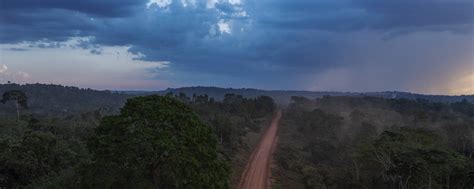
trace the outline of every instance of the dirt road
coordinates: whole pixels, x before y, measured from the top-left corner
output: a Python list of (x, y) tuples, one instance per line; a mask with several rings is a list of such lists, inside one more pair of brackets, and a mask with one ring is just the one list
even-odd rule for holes
[(246, 167), (238, 187), (240, 189), (265, 189), (270, 188), (269, 178), (270, 168), (270, 163), (272, 159), (272, 154), (274, 150), (276, 144), (277, 138), (276, 133), (277, 135), (278, 124), (281, 117), (281, 111), (278, 111), (276, 115), (273, 118), (271, 125), (265, 132), (261, 139), (259, 144), (255, 150), (254, 150)]

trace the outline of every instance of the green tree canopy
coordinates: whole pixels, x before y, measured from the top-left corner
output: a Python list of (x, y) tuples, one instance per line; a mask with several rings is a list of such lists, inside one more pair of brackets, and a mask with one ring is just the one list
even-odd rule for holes
[(401, 188), (419, 188), (423, 187), (432, 188), (439, 188), (448, 181), (443, 179), (449, 178), (452, 173), (458, 170), (462, 170), (467, 164), (467, 159), (463, 156), (443, 144), (441, 138), (432, 131), (421, 129), (403, 127), (396, 131), (386, 131), (382, 133), (378, 139), (374, 140), (371, 144), (363, 146), (359, 149), (358, 159), (364, 164), (366, 168), (372, 169), (376, 172), (381, 172), (384, 180), (388, 183), (396, 183)]
[(44, 132), (28, 131), (20, 138), (4, 138), (0, 139), (0, 187), (13, 188), (18, 188), (30, 184), (36, 180), (48, 176), (57, 176), (63, 168), (71, 167), (78, 159), (77, 154), (67, 148), (67, 146), (50, 133)]
[(23, 91), (19, 90), (12, 90), (4, 93), (0, 102), (4, 103), (4, 104), (9, 101), (14, 101), (18, 103), (18, 105), (24, 108), (28, 108), (27, 101), (27, 97), (25, 93)]
[(19, 124), (20, 118), (20, 106), (26, 109), (28, 108), (27, 101), (28, 98), (24, 92), (20, 90), (12, 90), (4, 93), (1, 100), (0, 101), (1, 102), (4, 104), (9, 101), (13, 101), (16, 103), (17, 117), (17, 121)]
[(155, 96), (140, 97), (129, 99), (119, 115), (105, 117), (100, 125), (96, 130), (96, 136), (89, 141), (88, 146), (95, 157), (90, 165), (85, 167), (84, 172), (83, 184), (88, 188), (228, 188), (228, 179), (229, 173), (228, 166), (218, 157), (217, 148), (217, 140), (210, 127), (204, 124), (188, 106), (171, 97), (165, 97)]

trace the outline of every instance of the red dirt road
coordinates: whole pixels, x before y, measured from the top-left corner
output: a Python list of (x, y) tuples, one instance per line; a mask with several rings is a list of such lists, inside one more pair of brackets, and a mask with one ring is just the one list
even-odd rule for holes
[(267, 129), (262, 137), (258, 146), (253, 152), (247, 165), (244, 172), (238, 187), (240, 189), (265, 189), (270, 188), (269, 178), (270, 168), (270, 163), (272, 159), (272, 154), (274, 150), (276, 144), (277, 138), (276, 133), (277, 135), (278, 124), (281, 117), (281, 111), (278, 111), (276, 115), (274, 116), (270, 127)]

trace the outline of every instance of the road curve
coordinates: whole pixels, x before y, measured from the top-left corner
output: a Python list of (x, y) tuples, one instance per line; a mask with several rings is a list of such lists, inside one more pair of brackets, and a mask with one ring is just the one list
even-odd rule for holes
[(271, 125), (265, 132), (260, 141), (257, 147), (253, 152), (242, 176), (239, 185), (238, 189), (266, 189), (270, 187), (270, 183), (268, 183), (270, 174), (270, 165), (272, 158), (272, 154), (276, 145), (278, 124), (281, 117), (281, 111), (278, 111), (275, 115), (272, 120)]

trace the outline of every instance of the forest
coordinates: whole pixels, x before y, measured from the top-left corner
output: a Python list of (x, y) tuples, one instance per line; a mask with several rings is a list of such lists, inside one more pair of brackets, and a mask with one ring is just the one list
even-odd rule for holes
[(28, 85), (7, 84), (1, 86), (0, 121), (0, 188), (236, 188), (249, 157), (276, 110), (283, 110), (278, 132), (278, 143), (273, 156), (272, 176), (272, 188), (385, 188), (391, 189), (426, 188), (472, 188), (474, 183), (474, 104), (468, 100), (448, 102), (432, 101), (428, 99), (386, 98), (375, 96), (323, 96), (319, 98), (292, 96), (287, 105), (276, 102), (272, 97), (264, 95), (252, 97), (230, 92), (217, 98), (218, 93), (196, 94), (174, 91), (154, 93), (140, 93), (100, 91), (55, 85), (32, 84)]
[[(20, 86), (12, 83), (11, 90), (5, 91), (2, 96), (0, 124), (0, 188), (229, 188), (238, 177), (233, 168), (241, 166), (251, 147), (244, 137), (258, 133), (273, 113), (275, 106), (272, 98), (265, 96), (254, 98), (245, 98), (239, 95), (226, 94), (220, 102), (205, 95), (186, 96), (184, 93), (163, 95), (135, 96), (110, 92), (55, 86), (36, 85)], [(47, 95), (50, 100), (40, 101)], [(96, 108), (89, 108), (96, 103)], [(66, 112), (62, 109), (75, 110)]]
[(338, 97), (327, 96), (313, 100), (302, 97), (292, 97), (292, 102), (285, 111), (282, 120), (279, 144), (276, 154), (277, 165), (273, 170), (277, 181), (273, 188), (396, 188), (400, 189), (415, 188), (472, 188), (474, 184), (474, 162), (473, 158), (474, 148), (474, 105), (466, 100), (453, 103), (436, 103), (423, 99), (412, 100), (404, 99), (386, 99), (374, 97)]
[(474, 0), (0, 0), (0, 189), (315, 189), (474, 189)]

